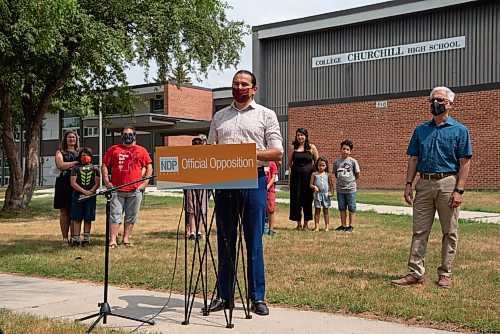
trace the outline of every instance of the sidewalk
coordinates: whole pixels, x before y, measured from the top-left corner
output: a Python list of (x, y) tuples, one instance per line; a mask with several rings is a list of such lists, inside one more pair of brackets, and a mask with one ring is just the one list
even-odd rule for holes
[[(400, 324), (318, 312), (293, 310), (270, 306), (270, 315), (263, 317), (253, 314), (251, 319), (246, 319), (242, 307), (237, 305), (233, 315), (234, 329), (226, 329), (226, 320), (222, 311), (203, 316), (200, 311), (204, 301), (196, 299), (193, 307), (189, 325), (181, 325), (184, 318), (184, 296), (173, 294), (167, 307), (162, 311), (169, 294), (144, 290), (109, 287), (108, 302), (114, 313), (147, 320), (161, 311), (155, 319), (156, 325), (143, 325), (138, 332), (179, 334), (200, 333), (208, 334), (217, 333), (248, 334), (270, 333), (277, 334), (311, 333), (320, 334), (327, 333), (346, 334), (443, 334), (451, 332), (419, 327), (410, 327)], [(99, 312), (98, 302), (103, 302), (103, 287), (99, 285), (66, 281), (0, 274), (0, 308), (70, 321)], [(108, 315), (106, 326), (101, 320), (98, 325), (110, 328), (120, 328), (131, 332), (142, 323)], [(93, 318), (83, 322), (89, 326), (97, 319)]]
[[(357, 209), (360, 211), (372, 211), (378, 213), (387, 214), (408, 215), (412, 215), (412, 207), (408, 206), (399, 206), (377, 205), (357, 203)], [(460, 219), (469, 219), (487, 223), (493, 223), (500, 224), (500, 213), (489, 213), (473, 211), (466, 211), (462, 210), (460, 213)], [(157, 196), (165, 196), (182, 197), (182, 191), (172, 190), (159, 190), (155, 187), (148, 187), (145, 194), (151, 194)], [(289, 204), (289, 200), (277, 198), (276, 201), (278, 203)], [(338, 209), (337, 201), (332, 201), (332, 208)], [(437, 213), (436, 214), (436, 218), (438, 218)]]
[[(378, 213), (387, 214), (408, 215), (412, 215), (412, 207), (408, 206), (399, 206), (377, 205), (357, 203), (357, 209), (360, 211), (372, 211)], [(474, 220), (479, 222), (500, 224), (500, 213), (491, 213), (472, 211), (468, 211), (460, 210), (460, 219), (467, 219)], [(146, 190), (146, 194), (150, 194), (156, 196), (162, 196), (183, 197), (182, 190), (158, 190), (156, 186), (148, 186)], [(35, 191), (34, 197), (49, 197), (53, 196), (54, 188), (44, 189)], [(277, 198), (276, 201), (278, 203), (289, 204), (289, 200)], [(332, 201), (332, 208), (338, 209), (337, 205), (337, 201)], [(438, 218), (437, 213), (436, 214), (436, 218)]]

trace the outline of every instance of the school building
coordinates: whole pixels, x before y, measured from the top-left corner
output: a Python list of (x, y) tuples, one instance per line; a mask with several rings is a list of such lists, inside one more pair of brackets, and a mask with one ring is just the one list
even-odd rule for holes
[[(59, 173), (55, 168), (54, 155), (59, 146), (63, 133), (68, 130), (75, 130), (80, 135), (80, 146), (89, 146), (94, 152), (93, 162), (99, 165), (99, 149), (102, 148), (103, 154), (112, 145), (121, 143), (120, 133), (123, 127), (130, 125), (135, 127), (137, 131), (137, 144), (145, 146), (154, 162), (156, 146), (168, 146), (191, 145), (191, 139), (198, 134), (208, 134), (213, 113), (232, 103), (231, 88), (210, 89), (187, 84), (178, 85), (170, 83), (164, 85), (154, 84), (148, 84), (132, 86), (132, 90), (139, 99), (135, 103), (136, 113), (132, 116), (117, 115), (108, 117), (103, 123), (103, 136), (99, 136), (99, 117), (83, 118), (74, 115), (56, 114), (46, 114), (43, 122), (40, 146), (40, 164), (38, 175), (37, 186), (54, 186), (55, 180)], [(0, 149), (0, 186), (8, 185), (10, 174), (5, 153)], [(15, 137), (23, 164), (25, 159), (24, 134), (22, 124), (17, 124), (15, 133)], [(151, 181), (152, 185), (156, 183), (156, 179)]]
[(276, 111), (287, 146), (291, 144), (298, 127), (308, 128), (311, 142), (317, 146), (320, 154), (332, 161), (340, 154), (340, 142), (347, 138), (354, 142), (353, 155), (361, 164), (360, 188), (404, 189), (407, 163), (406, 149), (415, 127), (431, 118), (428, 100), (431, 89), (437, 86), (448, 86), (457, 94), (451, 116), (468, 127), (471, 135), (474, 153), (467, 189), (500, 189), (500, 53), (500, 1), (488, 0), (396, 0), (352, 9), (253, 27), (253, 68), (260, 87), (258, 99), (260, 103)]

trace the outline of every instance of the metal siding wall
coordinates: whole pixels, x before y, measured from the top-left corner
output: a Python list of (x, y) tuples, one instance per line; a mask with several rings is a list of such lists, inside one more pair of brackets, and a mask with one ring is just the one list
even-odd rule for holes
[[(264, 102), (267, 106), (275, 110), (279, 107), (278, 115), (287, 114), (281, 108), (290, 102), (327, 99), (431, 89), (435, 85), (462, 86), (496, 82), (500, 81), (500, 1), (487, 1), (428, 13), (402, 17), (352, 26), (336, 28), (331, 30), (272, 39), (261, 41), (263, 46), (266, 87)], [(462, 49), (333, 66), (313, 69), (311, 65), (312, 57), (420, 42), (466, 35), (467, 48)]]

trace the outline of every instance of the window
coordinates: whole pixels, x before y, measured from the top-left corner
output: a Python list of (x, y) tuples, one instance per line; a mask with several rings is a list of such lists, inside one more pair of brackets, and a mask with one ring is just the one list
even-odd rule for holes
[(164, 114), (164, 100), (162, 99), (153, 99), (152, 101), (151, 99), (152, 108), (151, 112), (157, 114)]
[[(16, 124), (13, 129), (15, 142), (19, 142), (21, 139), (21, 126), (17, 124)], [(26, 133), (23, 129), (22, 134), (22, 139), (24, 142), (26, 135)]]
[(71, 130), (77, 132), (80, 137), (81, 137), (80, 129), (80, 125), (81, 119), (78, 117), (66, 117), (62, 119), (63, 124), (61, 138), (63, 138), (65, 131)]
[(80, 121), (81, 121), (79, 117), (67, 117), (63, 118), (63, 128), (79, 128), (80, 126)]
[(10, 176), (10, 170), (7, 164), (7, 161), (5, 160), (0, 156), (0, 185), (2, 186), (6, 186), (9, 184)]
[(99, 135), (99, 131), (98, 127), (84, 127), (84, 137), (98, 137)]

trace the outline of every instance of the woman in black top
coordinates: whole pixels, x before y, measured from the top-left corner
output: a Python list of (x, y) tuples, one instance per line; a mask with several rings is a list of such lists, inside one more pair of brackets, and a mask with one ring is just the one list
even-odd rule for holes
[[(289, 154), (288, 164), (290, 179), (290, 212), (289, 219), (297, 222), (297, 230), (308, 230), (308, 221), (313, 219), (312, 212), (313, 191), (310, 187), (310, 179), (314, 169), (314, 165), (319, 156), (315, 145), (311, 144), (308, 139), (308, 131), (304, 128), (298, 128), (296, 132), (295, 140), (292, 142), (293, 148), (290, 148), (291, 154)], [(304, 224), (301, 223), (302, 217), (302, 211), (304, 216)]]
[(60, 210), (60, 226), (63, 239), (63, 246), (69, 246), (69, 240), (68, 236), (71, 223), (70, 215), (71, 207), (71, 199), (73, 190), (71, 186), (70, 178), (71, 170), (78, 163), (79, 147), (79, 139), (78, 134), (74, 131), (66, 131), (64, 134), (60, 144), (60, 149), (55, 152), (55, 163), (57, 168), (60, 172), (60, 175), (56, 178), (54, 200), (54, 208)]

